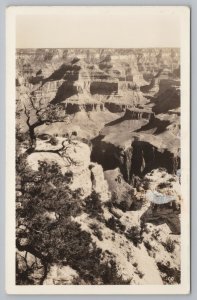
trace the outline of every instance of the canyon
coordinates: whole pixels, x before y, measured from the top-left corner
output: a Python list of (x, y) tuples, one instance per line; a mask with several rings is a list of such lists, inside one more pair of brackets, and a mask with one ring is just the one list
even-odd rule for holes
[[(60, 170), (59, 177), (65, 176), (68, 181), (65, 186), (73, 197), (72, 201), (76, 201), (76, 207), (80, 204), (80, 213), (69, 216), (69, 222), (75, 224), (91, 239), (90, 248), (94, 247), (102, 253), (99, 268), (106, 262), (109, 266), (112, 259), (116, 264), (117, 278), (126, 284), (180, 284), (180, 239), (181, 193), (180, 176), (181, 162), (180, 139), (180, 56), (179, 49), (168, 49), (17, 49), (16, 91), (17, 111), (17, 141), (19, 156), (25, 156), (24, 165), (30, 173), (37, 174), (40, 170), (40, 163), (55, 164)], [(44, 256), (31, 249), (29, 236), (24, 220), (18, 220), (17, 257), (18, 273), (23, 274), (31, 268), (31, 280), (36, 284), (92, 284), (91, 278), (87, 278), (73, 261), (50, 261), (45, 271)], [(40, 217), (48, 220), (49, 224), (59, 224), (58, 213), (45, 207)], [(23, 210), (25, 206), (21, 198), (24, 193), (19, 183), (17, 207)], [(57, 192), (58, 184), (52, 180), (47, 183), (52, 194)], [(29, 150), (29, 133), (33, 127), (34, 147)], [(36, 256), (39, 261), (40, 269), (35, 267), (34, 262)], [(158, 196), (161, 202), (155, 204), (154, 200)], [(17, 178), (22, 183), (23, 173)], [(104, 279), (99, 277), (98, 281), (101, 285)]]

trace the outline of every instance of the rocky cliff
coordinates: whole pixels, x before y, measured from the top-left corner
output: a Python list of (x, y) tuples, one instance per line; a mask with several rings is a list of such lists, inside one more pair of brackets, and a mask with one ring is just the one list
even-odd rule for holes
[[(37, 142), (36, 152), (33, 153), (28, 156), (27, 161), (29, 165), (34, 171), (38, 170), (40, 160), (41, 161), (45, 161), (50, 164), (50, 163), (55, 162), (60, 166), (63, 173), (72, 173), (72, 180), (70, 184), (70, 187), (72, 191), (80, 190), (80, 196), (84, 198), (90, 195), (94, 191), (100, 195), (103, 201), (107, 201), (110, 196), (107, 183), (104, 178), (102, 166), (95, 163), (90, 162), (90, 149), (88, 145), (84, 143), (77, 141), (73, 140), (70, 145), (65, 138), (59, 138), (59, 141), (57, 145), (53, 147), (45, 141), (41, 140)], [(65, 140), (66, 150), (61, 150), (57, 153), (51, 152), (61, 148), (61, 145)]]
[[(91, 159), (101, 164), (105, 171), (119, 167), (126, 181), (131, 182), (133, 175), (142, 176), (154, 169), (161, 167), (163, 167), (167, 169), (169, 173), (175, 174), (180, 167), (179, 137), (176, 136), (176, 131), (171, 130), (171, 122), (155, 118), (155, 114), (150, 111), (140, 110), (133, 109), (133, 110), (127, 109), (124, 116), (106, 125), (104, 129), (101, 131), (99, 136), (92, 140), (92, 150)], [(117, 130), (121, 135), (117, 136), (116, 134)], [(153, 128), (156, 135), (152, 135)], [(169, 126), (169, 131), (166, 130)]]

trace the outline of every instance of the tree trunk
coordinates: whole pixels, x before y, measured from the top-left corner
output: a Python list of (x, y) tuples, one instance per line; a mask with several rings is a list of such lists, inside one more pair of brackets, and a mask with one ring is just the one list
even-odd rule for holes
[(30, 143), (30, 147), (27, 151), (29, 154), (33, 152), (34, 152), (34, 151), (36, 147), (36, 137), (34, 129), (36, 127), (32, 126), (29, 126), (29, 131)]

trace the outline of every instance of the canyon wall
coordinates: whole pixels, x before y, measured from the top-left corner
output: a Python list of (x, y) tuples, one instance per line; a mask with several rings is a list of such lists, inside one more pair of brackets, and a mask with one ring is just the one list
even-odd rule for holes
[(160, 167), (165, 168), (168, 172), (172, 174), (176, 174), (177, 170), (180, 169), (180, 157), (178, 154), (171, 152), (167, 149), (161, 149), (155, 146), (151, 142), (137, 141), (131, 141), (131, 145), (126, 149), (117, 146), (107, 142), (102, 141), (102, 138), (92, 140), (93, 145), (91, 157), (92, 161), (97, 162), (102, 165), (104, 170), (109, 170), (114, 169), (118, 167), (123, 175), (125, 180), (130, 183), (132, 182), (133, 176), (137, 176), (141, 177), (152, 170)]

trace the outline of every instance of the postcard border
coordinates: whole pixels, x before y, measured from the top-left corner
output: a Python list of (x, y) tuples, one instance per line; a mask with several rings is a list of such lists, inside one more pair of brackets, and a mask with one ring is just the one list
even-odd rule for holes
[[(189, 201), (190, 197), (190, 158), (188, 154), (190, 153), (190, 104), (185, 100), (190, 99), (190, 85), (189, 81), (190, 75), (190, 11), (188, 7), (180, 7), (180, 17), (182, 18), (181, 39), (182, 42), (181, 47), (181, 103), (183, 113), (181, 117), (181, 142), (184, 146), (181, 151), (182, 151), (183, 180), (185, 183), (182, 189), (183, 197), (183, 203), (184, 215), (182, 212), (182, 234), (181, 238), (182, 242), (182, 255), (181, 253), (182, 267), (181, 284), (176, 286), (155, 286), (157, 285), (124, 286), (35, 286), (15, 286), (15, 255), (13, 255), (13, 249), (15, 250), (15, 169), (15, 155), (14, 151), (15, 147), (15, 100), (15, 72), (15, 20), (16, 16), (20, 11), (20, 7), (11, 7), (7, 9), (6, 18), (6, 74), (6, 253), (6, 291), (10, 294), (101, 294), (188, 294), (190, 290), (190, 236), (190, 223), (189, 219), (190, 205)], [(53, 7), (53, 9), (61, 9), (61, 7)], [(24, 8), (28, 10), (32, 7)]]

